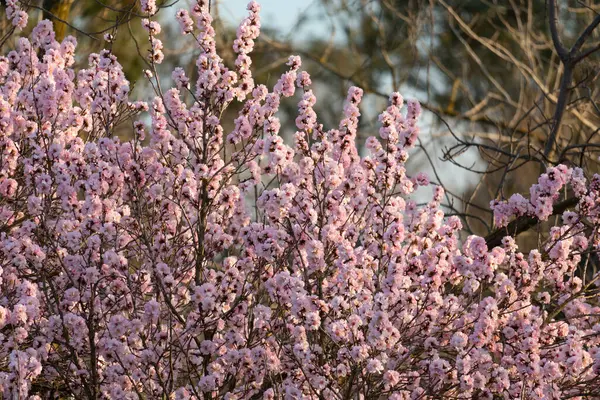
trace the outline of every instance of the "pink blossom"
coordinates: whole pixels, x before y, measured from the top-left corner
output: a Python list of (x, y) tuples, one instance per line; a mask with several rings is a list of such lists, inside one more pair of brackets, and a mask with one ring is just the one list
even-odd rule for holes
[[(115, 55), (106, 49), (87, 57), (87, 67), (75, 69), (75, 39), (56, 42), (50, 21), (43, 21), (0, 60), (0, 118), (3, 128), (0, 139), (0, 328), (0, 386), (3, 398), (35, 398), (34, 391), (51, 386), (66, 397), (142, 398), (344, 398), (350, 393), (371, 398), (554, 398), (584, 396), (600, 389), (599, 310), (594, 273), (578, 274), (598, 248), (600, 176), (585, 177), (584, 171), (560, 165), (549, 168), (528, 192), (492, 202), (496, 226), (506, 226), (515, 218), (549, 219), (565, 190), (574, 192), (578, 204), (562, 215), (564, 224), (551, 218), (537, 248), (520, 248), (514, 237), (506, 236), (498, 247), (464, 230), (459, 217), (444, 215), (444, 188), (434, 185), (427, 201), (418, 204), (412, 196), (417, 187), (430, 185), (429, 178), (407, 163), (418, 141), (420, 105), (394, 92), (379, 118), (377, 137), (367, 138), (365, 156), (357, 148), (363, 91), (355, 86), (348, 90), (340, 123), (326, 128), (315, 112), (316, 99), (299, 57), (289, 57), (288, 70), (271, 85), (254, 85), (250, 55), (260, 31), (259, 5), (252, 1), (234, 39), (235, 64), (229, 65), (218, 55), (208, 0), (197, 0), (190, 11), (177, 13), (182, 35), (194, 32), (198, 54), (193, 75), (175, 67), (171, 88), (152, 67), (164, 58), (159, 24), (149, 18), (157, 12), (156, 2), (142, 1), (151, 65), (146, 75), (157, 89), (152, 102), (130, 100), (129, 84)], [(288, 95), (299, 106), (292, 141), (285, 138), (290, 122), (277, 113)], [(119, 139), (111, 121), (132, 121), (129, 139)], [(22, 20), (18, 2), (8, 0), (6, 18)], [(233, 99), (241, 101), (230, 121)]]
[(141, 0), (141, 11), (144, 13), (151, 15), (155, 14), (157, 11), (156, 1), (154, 0)]

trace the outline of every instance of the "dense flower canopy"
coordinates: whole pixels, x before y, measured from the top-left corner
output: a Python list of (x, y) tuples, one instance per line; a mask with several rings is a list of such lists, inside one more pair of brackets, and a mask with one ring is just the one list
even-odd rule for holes
[[(457, 216), (445, 217), (440, 204), (445, 192), (422, 174), (409, 175), (404, 166), (419, 134), (420, 105), (394, 93), (380, 118), (379, 136), (367, 139), (368, 156), (360, 157), (356, 145), (361, 89), (350, 87), (339, 128), (327, 130), (318, 123), (310, 77), (297, 57), (289, 57), (288, 68), (272, 89), (253, 83), (250, 54), (260, 30), (259, 4), (251, 2), (234, 44), (236, 64), (228, 67), (218, 55), (207, 2), (200, 0), (192, 9), (176, 12), (182, 34), (193, 35), (198, 44), (197, 81), (192, 81), (180, 67), (173, 71), (174, 88), (161, 86), (154, 67), (164, 59), (154, 0), (141, 1), (150, 44), (148, 78), (157, 92), (151, 103), (129, 100), (129, 85), (115, 56), (107, 50), (89, 56), (89, 68), (74, 71), (75, 38), (56, 42), (50, 21), (43, 21), (0, 61), (0, 382), (4, 398), (167, 399), (345, 399), (502, 398), (555, 399), (595, 397), (600, 393), (600, 305), (598, 301), (598, 272), (587, 267), (599, 244), (600, 176), (587, 177), (583, 170), (557, 165), (542, 175), (528, 199), (520, 195), (493, 204), (498, 227), (523, 216), (546, 220), (553, 214), (553, 204), (568, 193), (577, 200), (536, 249), (522, 254), (510, 235), (491, 250), (480, 236), (460, 241), (461, 223)], [(299, 100), (294, 143), (284, 142), (277, 113), (282, 98), (294, 96)], [(232, 101), (243, 104), (231, 131), (224, 129), (222, 116)], [(420, 186), (432, 187), (432, 201), (420, 207), (410, 196)], [(20, 28), (27, 21), (16, 1), (9, 1), (8, 17)], [(121, 140), (113, 135), (116, 125), (130, 123), (132, 140)]]

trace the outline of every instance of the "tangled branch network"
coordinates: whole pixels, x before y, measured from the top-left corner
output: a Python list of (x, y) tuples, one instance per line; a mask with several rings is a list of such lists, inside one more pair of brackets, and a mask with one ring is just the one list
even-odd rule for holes
[[(177, 13), (182, 35), (193, 35), (199, 51), (195, 83), (179, 67), (171, 74), (175, 86), (164, 91), (155, 69), (164, 57), (155, 1), (144, 0), (141, 6), (150, 46), (146, 75), (157, 95), (150, 103), (129, 100), (129, 84), (117, 59), (107, 50), (89, 56), (89, 68), (74, 70), (76, 40), (71, 36), (57, 43), (50, 21), (42, 21), (0, 61), (0, 388), (4, 399), (489, 399), (579, 399), (600, 397), (600, 315), (598, 273), (592, 266), (599, 244), (600, 176), (561, 166), (550, 168), (531, 189), (530, 199), (519, 195), (493, 205), (498, 227), (520, 217), (548, 220), (555, 204), (568, 191), (575, 199), (534, 250), (521, 253), (509, 231), (497, 247), (489, 248), (482, 237), (461, 238), (461, 221), (456, 217), (445, 218), (440, 204), (444, 191), (421, 174), (409, 177), (404, 164), (417, 140), (420, 105), (394, 93), (380, 118), (379, 136), (367, 139), (368, 156), (360, 157), (355, 146), (362, 89), (350, 88), (339, 127), (327, 131), (317, 121), (310, 78), (298, 57), (290, 57), (287, 70), (272, 89), (253, 83), (249, 55), (259, 34), (259, 4), (251, 1), (234, 43), (235, 65), (227, 67), (217, 53), (207, 0)], [(294, 143), (283, 141), (277, 111), (283, 97), (299, 98)], [(16, 0), (8, 0), (7, 16), (18, 30), (28, 19)], [(420, 207), (410, 197), (418, 186), (431, 186), (433, 193), (430, 203)], [(235, 102), (241, 109), (228, 129), (224, 128), (225, 109)], [(131, 140), (117, 139), (114, 129), (130, 123)]]

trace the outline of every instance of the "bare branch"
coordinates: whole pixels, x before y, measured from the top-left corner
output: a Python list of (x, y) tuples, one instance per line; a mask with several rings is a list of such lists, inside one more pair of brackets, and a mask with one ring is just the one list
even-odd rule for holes
[(548, 0), (548, 8), (549, 24), (552, 40), (555, 48), (561, 60), (565, 61), (569, 57), (569, 53), (562, 43), (558, 33), (558, 27), (557, 29), (558, 22), (558, 18), (556, 12), (556, 5), (555, 0)]
[(586, 28), (579, 37), (576, 42), (573, 46), (570, 51), (570, 57), (574, 57), (581, 48), (587, 39), (592, 33), (595, 29), (600, 23), (600, 15), (597, 15), (593, 21)]

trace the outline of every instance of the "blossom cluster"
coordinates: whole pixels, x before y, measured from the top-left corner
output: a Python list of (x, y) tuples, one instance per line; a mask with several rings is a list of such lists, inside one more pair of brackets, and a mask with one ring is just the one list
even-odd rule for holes
[[(579, 210), (584, 216), (588, 212), (592, 212), (595, 204), (598, 200), (592, 192), (588, 193), (587, 184), (584, 171), (580, 168), (568, 168), (563, 164), (556, 167), (551, 167), (539, 177), (538, 183), (531, 187), (529, 200), (517, 193), (512, 195), (508, 201), (492, 201), (490, 205), (494, 213), (494, 219), (497, 226), (505, 226), (512, 217), (521, 217), (525, 216), (534, 217), (545, 222), (553, 213), (553, 206), (564, 190), (568, 183), (575, 196), (579, 199), (586, 197), (584, 203), (579, 204)], [(564, 216), (569, 219), (576, 216), (572, 213)]]
[(7, 19), (9, 19), (15, 28), (21, 30), (27, 26), (28, 19), (28, 15), (26, 11), (22, 9), (20, 5), (18, 0), (6, 0), (6, 6), (5, 11)]
[[(405, 165), (419, 135), (420, 105), (394, 93), (380, 118), (379, 136), (367, 139), (368, 154), (360, 157), (356, 143), (363, 90), (350, 87), (338, 128), (326, 129), (318, 121), (310, 78), (295, 55), (273, 88), (253, 82), (250, 55), (260, 30), (259, 5), (251, 1), (234, 43), (235, 65), (229, 66), (218, 55), (207, 0), (199, 0), (190, 11), (177, 12), (183, 34), (192, 34), (198, 45), (195, 83), (179, 67), (172, 73), (174, 87), (164, 90), (157, 84), (156, 96), (149, 103), (129, 100), (129, 84), (116, 57), (108, 50), (88, 56), (88, 67), (75, 71), (75, 38), (56, 41), (49, 21), (42, 21), (28, 38), (19, 38), (16, 48), (0, 58), (0, 388), (3, 398), (169, 399), (333, 399), (516, 398), (539, 399), (588, 398), (600, 394), (600, 308), (595, 264), (600, 226), (600, 176), (586, 177), (584, 171), (560, 166), (548, 170), (532, 188), (530, 200), (517, 196), (494, 204), (498, 226), (521, 216), (549, 217), (553, 204), (568, 187), (578, 200), (535, 250), (523, 253), (510, 235), (491, 250), (480, 236), (460, 241), (461, 223), (457, 216), (445, 217), (441, 204), (445, 192), (422, 173), (410, 175)], [(153, 66), (162, 60), (155, 1), (142, 1)], [(295, 97), (299, 103), (293, 144), (283, 141), (278, 111), (282, 99)], [(222, 122), (228, 106), (236, 100), (242, 104), (230, 131)], [(432, 188), (429, 203), (419, 206), (411, 196), (419, 186)], [(131, 140), (120, 140), (113, 132), (124, 124), (131, 125)]]

